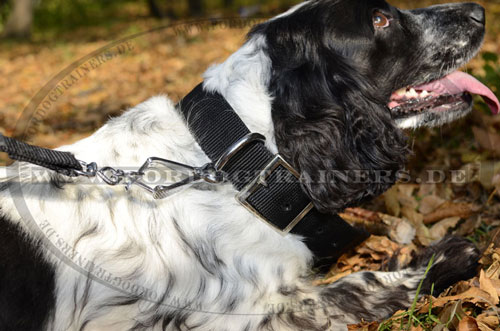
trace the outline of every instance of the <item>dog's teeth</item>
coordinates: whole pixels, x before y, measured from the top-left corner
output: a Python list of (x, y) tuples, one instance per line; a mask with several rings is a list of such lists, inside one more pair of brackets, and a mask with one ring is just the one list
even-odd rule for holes
[(419, 95), (414, 88), (411, 88), (406, 94), (408, 97), (415, 98), (419, 96)]
[(420, 95), (421, 98), (424, 98), (430, 95), (431, 94), (427, 91), (425, 90), (421, 92)]
[(402, 88), (398, 90), (394, 93), (397, 94), (395, 95), (402, 96), (406, 94), (406, 88)]

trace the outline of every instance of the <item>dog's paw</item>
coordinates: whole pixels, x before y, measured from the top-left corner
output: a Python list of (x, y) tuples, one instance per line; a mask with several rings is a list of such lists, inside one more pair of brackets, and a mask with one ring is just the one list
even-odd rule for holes
[(433, 294), (436, 295), (442, 292), (443, 290), (459, 281), (468, 279), (476, 275), (478, 266), (478, 261), (480, 257), (480, 253), (474, 244), (464, 238), (452, 236), (449, 236), (430, 246), (420, 253), (409, 266), (416, 269), (425, 269), (434, 254), (434, 262), (425, 279), (422, 285), (422, 294), (430, 294), (432, 284), (434, 284)]

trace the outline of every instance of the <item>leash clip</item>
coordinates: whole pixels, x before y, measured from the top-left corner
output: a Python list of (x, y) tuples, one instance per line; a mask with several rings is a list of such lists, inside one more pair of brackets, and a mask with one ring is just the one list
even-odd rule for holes
[(88, 164), (84, 161), (78, 160), (81, 166), (82, 170), (73, 169), (72, 172), (77, 176), (81, 176), (92, 177), (96, 176), (98, 169), (96, 162), (92, 162)]
[[(196, 183), (203, 182), (213, 184), (222, 183), (225, 179), (222, 171), (217, 170), (211, 162), (200, 167), (194, 167), (177, 162), (156, 157), (150, 157), (146, 161), (137, 171), (125, 171), (121, 169), (108, 166), (99, 168), (95, 162), (87, 164), (86, 162), (79, 161), (83, 170), (73, 170), (76, 176), (94, 177), (97, 176), (110, 186), (115, 186), (122, 183), (128, 191), (132, 185), (136, 185), (147, 191), (153, 195), (154, 199), (164, 199), (179, 191), (181, 188), (185, 188)], [(173, 183), (166, 185), (160, 185), (152, 186), (148, 184), (147, 179), (148, 174), (155, 170), (159, 170), (156, 174), (160, 174), (160, 179)], [(167, 172), (158, 169), (161, 167), (168, 168)], [(163, 179), (162, 174), (166, 174), (167, 178)]]
[[(152, 194), (154, 199), (163, 199), (168, 197), (182, 189), (199, 182), (206, 182), (212, 184), (220, 183), (224, 181), (224, 177), (222, 172), (216, 170), (213, 164), (209, 163), (199, 167), (194, 167), (177, 162), (156, 157), (149, 157), (137, 172), (129, 174), (126, 176), (129, 180), (126, 187), (128, 189), (133, 185), (137, 185)], [(144, 177), (147, 176), (147, 172), (158, 168), (159, 165), (176, 171), (176, 176), (180, 175), (183, 178), (174, 178), (173, 183), (168, 185), (158, 185), (153, 187), (149, 185), (144, 181)]]

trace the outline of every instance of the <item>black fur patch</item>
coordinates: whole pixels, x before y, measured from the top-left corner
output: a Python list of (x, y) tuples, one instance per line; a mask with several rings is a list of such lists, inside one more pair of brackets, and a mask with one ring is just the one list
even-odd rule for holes
[(434, 245), (430, 246), (415, 258), (411, 262), (410, 266), (414, 268), (425, 268), (433, 254), (435, 257), (434, 263), (422, 285), (422, 294), (430, 294), (432, 284), (434, 284), (434, 295), (441, 293), (443, 290), (461, 280), (471, 278), (477, 274), (478, 262), (480, 257), (480, 253), (473, 243), (464, 238), (453, 236), (448, 236)]
[(0, 330), (39, 331), (43, 330), (50, 317), (55, 305), (55, 283), (53, 267), (44, 261), (37, 243), (31, 243), (18, 226), (14, 225), (4, 217), (0, 217)]

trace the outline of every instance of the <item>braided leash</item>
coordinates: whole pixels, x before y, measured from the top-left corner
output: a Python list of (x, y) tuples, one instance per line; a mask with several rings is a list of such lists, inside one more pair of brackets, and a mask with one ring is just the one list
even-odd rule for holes
[(81, 175), (81, 172), (84, 170), (81, 162), (76, 159), (72, 153), (68, 152), (56, 151), (28, 144), (12, 138), (6, 137), (0, 134), (0, 151), (7, 153), (10, 159), (32, 163), (55, 171), (62, 174), (73, 177)]

